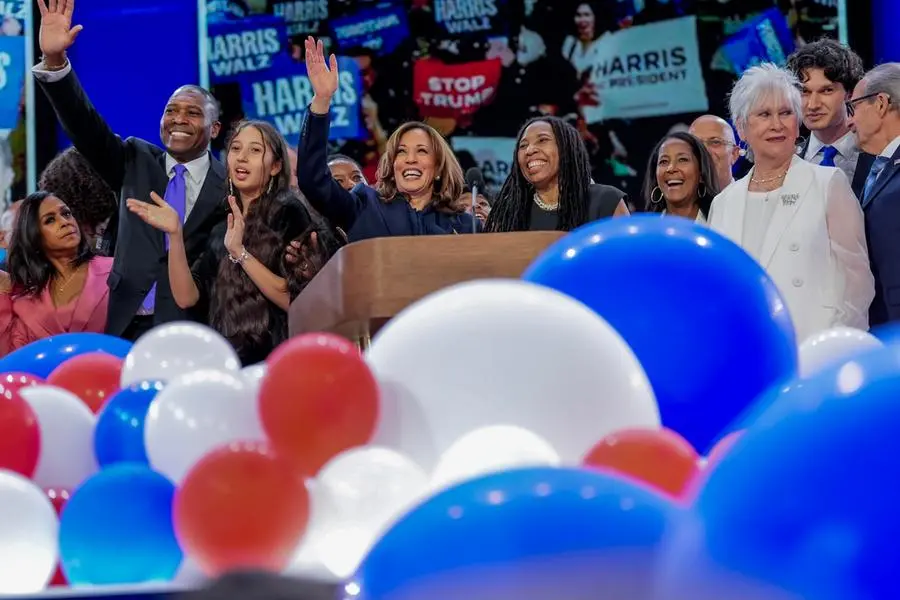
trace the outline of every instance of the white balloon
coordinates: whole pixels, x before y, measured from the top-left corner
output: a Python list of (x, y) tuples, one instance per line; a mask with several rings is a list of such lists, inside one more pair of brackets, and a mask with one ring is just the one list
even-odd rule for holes
[(400, 516), (429, 492), (428, 475), (410, 459), (390, 449), (368, 446), (348, 450), (333, 458), (318, 473), (312, 488), (314, 499), (313, 519), (308, 536), (317, 558), (334, 576), (342, 579), (352, 574), (380, 535)]
[(211, 370), (203, 370), (181, 376), (170, 382), (151, 402), (145, 422), (144, 436), (147, 455), (153, 469), (165, 475), (177, 485), (198, 460), (211, 451), (231, 442), (265, 439), (255, 399), (245, 381), (238, 372), (230, 373)]
[(483, 475), (521, 467), (560, 466), (561, 460), (559, 455), (552, 446), (539, 436), (520, 427), (499, 425), (477, 429), (463, 436), (443, 453), (432, 475), (432, 485), (435, 490), (447, 488), (463, 481)]
[(58, 560), (58, 520), (54, 507), (41, 488), (17, 473), (0, 469), (0, 541), (0, 594), (29, 594), (39, 592), (46, 588), (55, 571)]
[(839, 327), (814, 334), (803, 342), (799, 349), (799, 375), (805, 379), (831, 366), (835, 366), (839, 363), (854, 356), (872, 349), (883, 347), (882, 342), (867, 332), (847, 327)]
[(186, 322), (174, 322), (156, 327), (138, 339), (125, 359), (121, 374), (121, 388), (145, 380), (160, 380), (166, 382), (170, 381), (181, 375), (200, 370), (209, 369), (227, 372), (238, 372), (241, 364), (233, 348), (227, 340), (211, 328), (196, 323)]
[(267, 365), (263, 362), (243, 368), (241, 374), (245, 380), (254, 398), (257, 398), (262, 379), (265, 375), (267, 371)]
[(380, 418), (372, 443), (397, 449), (431, 471), (440, 455), (464, 434), (482, 427), (501, 424), (519, 426), (537, 434), (554, 447), (565, 464), (576, 464), (597, 441), (619, 429), (660, 427), (659, 411), (648, 378), (629, 346), (610, 325), (580, 302), (549, 288), (518, 280), (484, 280), (460, 284), (429, 295), (401, 312), (377, 334), (366, 356), (382, 390)]
[(96, 417), (82, 400), (67, 390), (52, 385), (22, 387), (18, 393), (28, 402), (35, 414), (41, 431), (41, 448), (37, 466), (32, 480), (42, 488), (61, 488), (73, 490), (99, 470), (94, 452), (93, 439)]

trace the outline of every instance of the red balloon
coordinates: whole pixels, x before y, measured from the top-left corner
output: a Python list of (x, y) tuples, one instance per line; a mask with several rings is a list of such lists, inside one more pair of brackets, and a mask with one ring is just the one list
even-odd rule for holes
[(343, 338), (328, 334), (310, 334), (293, 338), (283, 344), (270, 355), (266, 374), (261, 381), (258, 399), (262, 424), (274, 449), (309, 474), (314, 474), (331, 458), (349, 448), (366, 444), (374, 433), (379, 411), (379, 389), (374, 376), (355, 345)]
[[(63, 508), (71, 495), (70, 490), (53, 488), (48, 488), (44, 490), (56, 510), (58, 516), (61, 516)], [(49, 586), (67, 586), (68, 582), (61, 567), (59, 563)]]
[(47, 383), (68, 390), (83, 400), (88, 407), (95, 413), (99, 413), (105, 403), (119, 388), (123, 360), (108, 354), (97, 351), (76, 356), (65, 361), (52, 372), (48, 378)]
[(606, 437), (590, 450), (584, 460), (585, 466), (605, 468), (634, 478), (648, 484), (652, 487), (674, 497), (679, 498), (684, 496), (693, 480), (699, 472), (698, 461), (699, 457), (691, 444), (673, 431), (664, 429), (633, 429), (621, 431)]
[(309, 497), (303, 476), (263, 443), (235, 443), (211, 452), (198, 462), (188, 473), (176, 493), (173, 512), (176, 534), (183, 549), (210, 576), (241, 568), (280, 572), (290, 561), (306, 529), (309, 515)]
[(0, 386), (6, 389), (11, 389), (17, 391), (24, 387), (40, 385), (45, 383), (43, 379), (39, 377), (30, 374), (17, 372), (0, 373)]
[(742, 429), (730, 433), (719, 440), (707, 456), (706, 467), (711, 468), (717, 464), (733, 447), (739, 440), (743, 433)]
[(9, 469), (31, 479), (37, 466), (41, 445), (41, 435), (37, 418), (31, 407), (19, 394), (21, 378), (13, 376), (14, 382), (7, 384), (5, 374), (0, 384), (0, 469)]

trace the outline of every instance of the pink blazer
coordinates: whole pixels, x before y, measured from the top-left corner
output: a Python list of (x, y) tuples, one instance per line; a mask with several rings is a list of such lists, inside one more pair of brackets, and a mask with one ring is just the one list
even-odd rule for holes
[(107, 318), (109, 292), (107, 281), (113, 262), (113, 258), (95, 257), (89, 264), (84, 286), (79, 297), (67, 305), (57, 308), (52, 301), (49, 288), (36, 298), (13, 298), (7, 293), (0, 293), (0, 357), (36, 340), (64, 333), (104, 332)]

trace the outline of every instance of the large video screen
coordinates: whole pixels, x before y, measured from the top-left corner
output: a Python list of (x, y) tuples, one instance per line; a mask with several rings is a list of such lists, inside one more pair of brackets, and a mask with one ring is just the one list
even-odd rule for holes
[(695, 116), (708, 112), (726, 116), (726, 97), (736, 74), (761, 60), (781, 63), (799, 45), (823, 36), (840, 37), (842, 9), (835, 0), (207, 0), (205, 4), (207, 43), (206, 68), (212, 89), (223, 105), (226, 124), (245, 118), (262, 118), (274, 123), (292, 145), (296, 143), (303, 114), (313, 94), (303, 67), (303, 39), (309, 35), (320, 37), (340, 58), (341, 84), (332, 106), (332, 149), (360, 160), (371, 182), (386, 136), (405, 120), (424, 120), (448, 136), (465, 167), (480, 166), (490, 187), (497, 189), (509, 172), (517, 129), (530, 117), (548, 113), (565, 117), (578, 127), (591, 153), (595, 180), (616, 185), (637, 196), (646, 158), (659, 138), (671, 129), (684, 128)]

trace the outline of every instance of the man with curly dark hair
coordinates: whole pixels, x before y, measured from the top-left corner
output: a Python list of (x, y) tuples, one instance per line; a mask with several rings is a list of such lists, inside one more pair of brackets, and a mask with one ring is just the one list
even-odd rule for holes
[(873, 160), (871, 155), (860, 152), (855, 135), (851, 130), (845, 103), (864, 74), (863, 64), (859, 56), (846, 46), (833, 39), (823, 39), (802, 46), (788, 58), (787, 66), (798, 78), (802, 85), (803, 124), (810, 130), (809, 138), (800, 149), (800, 155), (806, 160), (826, 166), (836, 166), (845, 172), (857, 196), (861, 195), (865, 180)]
[(115, 223), (109, 222), (117, 206), (116, 194), (106, 183), (90, 164), (74, 147), (70, 147), (52, 160), (41, 174), (38, 185), (41, 190), (51, 192), (65, 203), (71, 210), (82, 231), (89, 239), (91, 247), (100, 255), (111, 257), (114, 246), (114, 235)]

